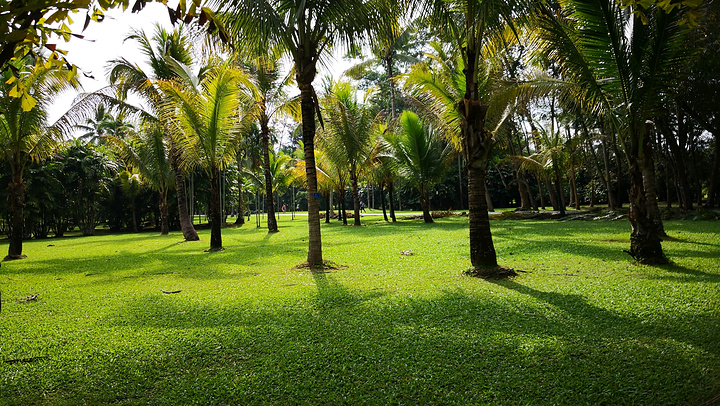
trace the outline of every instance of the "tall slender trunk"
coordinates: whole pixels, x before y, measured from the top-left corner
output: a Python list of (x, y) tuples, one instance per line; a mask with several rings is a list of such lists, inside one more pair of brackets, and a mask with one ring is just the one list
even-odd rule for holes
[[(685, 156), (685, 145), (683, 141), (684, 138), (682, 133), (684, 129), (682, 125), (678, 123), (677, 139), (667, 125), (658, 120), (662, 132), (665, 138), (666, 143), (669, 148), (672, 155), (675, 171), (681, 194), (681, 205), (684, 210), (693, 210), (693, 203), (691, 186), (687, 174), (688, 174)], [(683, 120), (679, 116), (677, 120)]]
[(166, 189), (160, 190), (160, 201), (159, 206), (161, 221), (161, 235), (169, 235), (169, 211), (167, 201), (167, 194)]
[(379, 182), (379, 189), (380, 193), (381, 203), (384, 219), (384, 221), (388, 222), (389, 221), (386, 209), (385, 193), (384, 188), (384, 184), (383, 182)]
[(434, 223), (430, 211), (429, 198), (428, 191), (424, 189), (419, 190), (420, 194), (420, 201), (421, 207), (423, 214), (423, 218), (425, 223)]
[(566, 213), (566, 203), (564, 198), (564, 194), (562, 180), (560, 172), (559, 167), (554, 161), (553, 163), (553, 167), (555, 178), (555, 186), (556, 192), (558, 196), (559, 210), (561, 216), (564, 216)]
[(460, 205), (459, 209), (465, 208), (463, 194), (463, 189), (462, 162), (462, 158), (461, 154), (458, 154), (458, 179), (459, 195), (459, 199)]
[(297, 56), (296, 61), (296, 79), (300, 92), (302, 123), (307, 187), (308, 211), (308, 249), (307, 262), (312, 266), (319, 266), (323, 263), (321, 233), (319, 215), (319, 205), (317, 195), (317, 179), (314, 150), (316, 96), (312, 85), (316, 72), (315, 63), (312, 58)]
[(542, 186), (541, 177), (536, 175), (536, 179), (539, 192), (540, 202), (540, 206), (544, 211), (546, 208), (546, 204), (545, 197)]
[(24, 231), (24, 217), (23, 213), (25, 204), (25, 192), (26, 188), (21, 174), (18, 171), (12, 174), (12, 180), (8, 186), (10, 205), (10, 213), (11, 217), (10, 226), (10, 238), (8, 250), (8, 254), (5, 258), (6, 260), (17, 259), (21, 259), (27, 257), (22, 254)]
[(131, 205), (132, 221), (132, 228), (134, 233), (138, 233), (138, 229), (137, 212), (137, 206), (135, 202), (136, 198), (136, 196), (130, 196)]
[(331, 192), (329, 192), (324, 195), (326, 202), (325, 223), (330, 223), (331, 211), (332, 200), (331, 199)]
[(554, 188), (551, 182), (548, 178), (545, 178), (545, 185), (548, 190), (549, 197), (554, 211), (559, 211), (560, 209), (559, 199), (558, 198), (556, 188)]
[(388, 183), (389, 201), (390, 217), (393, 223), (397, 222), (396, 221), (396, 217), (394, 207), (394, 184), (392, 181)]
[(654, 149), (652, 145), (652, 141), (654, 137), (653, 133), (652, 124), (646, 124), (646, 128), (645, 141), (643, 145), (643, 155), (644, 159), (641, 162), (641, 167), (643, 179), (643, 185), (645, 192), (648, 209), (648, 213), (656, 228), (659, 236), (666, 236), (658, 205), (654, 155)]
[(611, 145), (614, 157), (616, 164), (616, 205), (617, 208), (622, 208), (624, 199), (623, 182), (623, 171), (622, 162), (618, 146), (617, 138), (613, 132), (612, 134), (611, 141)]
[(243, 152), (239, 151), (236, 158), (237, 162), (238, 176), (238, 204), (237, 216), (235, 224), (241, 226), (245, 224), (245, 220), (244, 216), (245, 210), (245, 203), (243, 183), (242, 170), (242, 158)]
[(264, 112), (260, 112), (261, 140), (263, 151), (263, 165), (265, 184), (265, 190), (266, 198), (269, 203), (267, 208), (268, 210), (267, 222), (268, 232), (278, 232), (278, 228), (274, 205), (274, 197), (272, 187), (272, 176), (270, 167), (269, 152), (269, 134), (268, 119)]
[(221, 234), (222, 220), (219, 184), (218, 186), (219, 178), (219, 169), (212, 167), (210, 175), (211, 194), (209, 208), (210, 214), (211, 232), (210, 251), (222, 250), (222, 238)]
[[(470, 257), (472, 266), (476, 268), (497, 267), (497, 260), (490, 227), (486, 197), (486, 179), (488, 162), (494, 142), (491, 134), (484, 128), (487, 106), (477, 99), (477, 85), (474, 81), (474, 69), (465, 68), (466, 90), (465, 98), (459, 102), (456, 107), (462, 118), (461, 123), (461, 136), (463, 152), (467, 167), (468, 185), (469, 229)], [(475, 56), (472, 51), (466, 50), (468, 60), (475, 61)]]
[(612, 186), (610, 169), (609, 154), (607, 143), (604, 139), (602, 145), (602, 149), (605, 175), (603, 179), (605, 183), (608, 197), (608, 205), (611, 210), (615, 210), (618, 206), (617, 205), (617, 199)]
[(179, 153), (174, 145), (171, 145), (170, 154), (170, 161), (171, 167), (175, 175), (176, 194), (177, 196), (179, 218), (184, 239), (187, 241), (198, 241), (199, 237), (192, 223), (188, 210), (187, 203), (187, 199), (184, 178), (182, 172), (179, 167), (178, 158)]
[(485, 200), (487, 207), (487, 211), (489, 212), (494, 211), (494, 207), (491, 196), (486, 186), (485, 191)]
[(358, 187), (357, 172), (355, 168), (352, 168), (350, 171), (351, 185), (354, 208), (354, 226), (361, 226), (360, 217), (360, 201), (358, 191)]
[(396, 103), (396, 95), (395, 86), (393, 78), (394, 74), (393, 70), (392, 57), (390, 56), (385, 58), (386, 68), (386, 72), (388, 76), (390, 92), (391, 100), (391, 113), (390, 115), (391, 119), (395, 119)]

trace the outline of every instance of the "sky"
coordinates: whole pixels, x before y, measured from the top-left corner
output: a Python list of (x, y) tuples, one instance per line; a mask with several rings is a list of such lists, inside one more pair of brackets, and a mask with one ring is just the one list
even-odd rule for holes
[[(140, 13), (131, 13), (129, 9), (124, 12), (120, 10), (107, 10), (105, 20), (99, 23), (91, 22), (86, 31), (82, 31), (83, 24), (85, 19), (84, 15), (73, 16), (74, 24), (70, 26), (74, 33), (83, 35), (85, 39), (73, 38), (68, 42), (58, 41), (58, 48), (68, 51), (67, 58), (70, 62), (78, 66), (79, 70), (96, 78), (92, 79), (80, 74), (81, 83), (83, 87), (82, 92), (91, 92), (108, 86), (106, 71), (107, 61), (121, 57), (136, 63), (144, 68), (140, 62), (146, 58), (139, 52), (135, 41), (123, 41), (131, 29), (140, 29), (148, 32), (152, 32), (154, 24), (158, 23), (168, 29), (173, 29), (165, 5), (150, 1)], [(69, 92), (60, 97), (51, 110), (49, 120), (53, 123), (69, 109), (78, 92)], [(353, 64), (336, 55), (326, 70), (321, 68), (316, 80), (316, 85), (322, 77), (330, 73), (336, 78)]]

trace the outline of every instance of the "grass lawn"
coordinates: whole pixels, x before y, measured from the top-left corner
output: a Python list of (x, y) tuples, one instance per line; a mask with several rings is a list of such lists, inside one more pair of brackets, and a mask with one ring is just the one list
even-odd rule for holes
[[(0, 404), (22, 405), (45, 404), (164, 404), (375, 404), (704, 405), (720, 393), (720, 222), (668, 221), (665, 226), (672, 238), (662, 244), (674, 264), (657, 267), (635, 265), (622, 250), (629, 248), (629, 222), (492, 221), (494, 237), (501, 264), (527, 272), (512, 280), (493, 282), (461, 276), (468, 263), (467, 217), (445, 218), (430, 226), (416, 220), (387, 224), (379, 217), (365, 217), (363, 228), (322, 223), (324, 257), (343, 266), (326, 274), (294, 269), (307, 255), (306, 217), (280, 219), (280, 233), (269, 235), (252, 221), (244, 227), (223, 229), (225, 251), (208, 254), (209, 230), (200, 230), (201, 242), (183, 243), (179, 231), (163, 237), (155, 233), (111, 235), (27, 241), (24, 246), (28, 259), (2, 263), (0, 270)], [(38, 300), (18, 302), (34, 294)]]

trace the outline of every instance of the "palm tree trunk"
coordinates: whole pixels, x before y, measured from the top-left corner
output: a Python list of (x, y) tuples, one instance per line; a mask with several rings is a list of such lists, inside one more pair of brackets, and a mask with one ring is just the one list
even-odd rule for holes
[(332, 202), (330, 198), (331, 192), (329, 192), (324, 195), (326, 202), (326, 204), (325, 223), (330, 223), (331, 212), (331, 208)]
[(133, 232), (138, 234), (138, 230), (137, 211), (137, 206), (135, 202), (135, 196), (130, 196), (131, 203), (132, 221)]
[(470, 257), (472, 266), (476, 268), (497, 266), (497, 260), (490, 229), (486, 198), (486, 188), (485, 183), (486, 173), (486, 169), (477, 165), (468, 167), (468, 187), (469, 221)]
[(396, 221), (396, 218), (394, 208), (394, 186), (393, 182), (388, 182), (389, 201), (390, 217), (393, 223), (397, 222)]
[(16, 172), (12, 176), (12, 180), (8, 186), (10, 205), (10, 213), (11, 217), (10, 226), (10, 239), (9, 243), (8, 254), (4, 260), (21, 259), (27, 257), (22, 254), (24, 231), (24, 217), (23, 212), (25, 204), (25, 186), (21, 175)]
[(383, 211), (384, 221), (388, 222), (389, 221), (386, 209), (385, 193), (384, 189), (384, 185), (381, 181), (378, 186), (379, 186), (382, 210)]
[(245, 220), (244, 216), (245, 210), (245, 202), (243, 185), (242, 170), (242, 152), (239, 152), (237, 156), (238, 178), (238, 204), (237, 216), (235, 224), (241, 226), (245, 224)]
[(159, 207), (161, 218), (161, 235), (169, 235), (169, 217), (167, 199), (167, 194), (165, 190), (160, 191), (160, 202)]
[(221, 210), (220, 193), (218, 184), (219, 180), (219, 170), (215, 167), (211, 168), (210, 178), (211, 192), (209, 208), (210, 214), (211, 232), (210, 251), (215, 251), (222, 250), (222, 242), (221, 229), (222, 225)]
[(321, 233), (319, 215), (319, 205), (317, 195), (317, 179), (314, 150), (315, 122), (315, 94), (312, 84), (316, 71), (314, 63), (308, 58), (302, 58), (301, 63), (296, 62), (297, 82), (300, 90), (302, 125), (305, 159), (306, 178), (307, 184), (308, 214), (308, 248), (307, 263), (312, 266), (319, 266), (323, 263)]
[(434, 222), (430, 213), (429, 206), (429, 198), (427, 190), (420, 190), (420, 202), (423, 213), (423, 218), (425, 223), (434, 223)]
[(355, 168), (353, 168), (350, 173), (351, 181), (352, 194), (354, 206), (354, 226), (361, 226), (360, 217), (360, 208), (358, 191), (358, 187), (357, 174)]
[(170, 163), (175, 176), (176, 193), (177, 197), (179, 218), (184, 239), (187, 241), (198, 241), (199, 237), (193, 225), (188, 211), (185, 184), (183, 175), (178, 163), (178, 152), (173, 144), (170, 151)]
[(268, 206), (268, 211), (267, 222), (268, 232), (278, 232), (278, 228), (274, 205), (274, 197), (272, 187), (272, 178), (269, 157), (269, 131), (267, 119), (263, 111), (260, 118), (261, 132), (261, 139), (263, 151), (263, 165), (264, 173), (266, 198), (269, 203)]
[(635, 129), (636, 133), (630, 135), (630, 144), (627, 156), (631, 183), (630, 192), (630, 211), (628, 217), (632, 227), (630, 250), (626, 251), (640, 263), (649, 264), (664, 264), (668, 262), (661, 247), (661, 235), (649, 208), (648, 197), (644, 183), (644, 175), (653, 161), (647, 157), (649, 142), (641, 140), (649, 135), (642, 133), (643, 129)]
[(652, 125), (647, 123), (645, 138), (644, 149), (643, 154), (644, 158), (641, 163), (643, 182), (643, 186), (646, 196), (649, 216), (657, 229), (656, 231), (660, 237), (666, 236), (658, 204), (656, 178), (655, 173), (654, 150), (652, 146)]
[(603, 153), (604, 169), (605, 173), (604, 180), (606, 186), (608, 198), (608, 205), (610, 210), (615, 210), (617, 206), (617, 199), (612, 187), (610, 170), (609, 153), (607, 146), (607, 143), (604, 139), (602, 143)]
[[(486, 183), (487, 167), (494, 141), (490, 133), (484, 129), (487, 107), (477, 100), (476, 89), (472, 90), (476, 86), (470, 72), (466, 70), (466, 92), (465, 99), (461, 100), (456, 107), (462, 117), (461, 126), (462, 148), (467, 167), (468, 187), (469, 230), (470, 256), (472, 267), (481, 268), (497, 267), (497, 260), (491, 233), (486, 198)], [(471, 54), (468, 50), (468, 60), (474, 60)]]

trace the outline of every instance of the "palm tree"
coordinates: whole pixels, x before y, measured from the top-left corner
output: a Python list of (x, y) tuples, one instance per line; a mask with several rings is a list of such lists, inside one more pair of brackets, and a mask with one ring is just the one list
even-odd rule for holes
[(210, 211), (211, 231), (210, 251), (222, 250), (221, 220), (221, 201), (219, 187), (220, 171), (236, 160), (238, 138), (242, 135), (242, 126), (247, 124), (240, 115), (243, 103), (247, 103), (252, 100), (245, 85), (249, 83), (245, 73), (225, 62), (211, 67), (201, 78), (196, 77), (183, 81), (164, 81), (159, 84), (166, 97), (161, 106), (163, 120), (171, 124), (174, 139), (182, 146), (185, 153), (183, 157), (188, 167), (198, 166), (204, 169), (209, 177), (211, 194), (209, 207)]
[[(166, 80), (177, 79), (178, 73), (171, 66), (178, 64), (189, 66), (193, 61), (191, 48), (186, 31), (182, 26), (174, 31), (170, 32), (156, 24), (154, 33), (152, 37), (141, 31), (133, 31), (125, 39), (137, 41), (151, 68), (151, 72), (145, 72), (137, 65), (123, 58), (110, 61), (109, 66), (110, 73), (109, 77), (110, 81), (117, 89), (123, 100), (129, 91), (140, 97), (151, 111), (140, 111), (141, 119), (151, 123), (156, 122), (163, 128), (163, 132), (168, 135), (171, 131), (159, 116), (159, 106), (163, 103), (164, 96), (155, 82), (159, 80)], [(190, 218), (188, 210), (184, 176), (180, 166), (182, 152), (172, 139), (168, 139), (170, 159), (170, 164), (175, 176), (175, 184), (181, 228), (185, 241), (197, 241), (199, 238)]]
[(577, 84), (577, 92), (571, 98), (581, 100), (586, 111), (599, 116), (613, 126), (623, 147), (629, 166), (631, 184), (629, 220), (632, 228), (629, 254), (641, 263), (667, 263), (661, 244), (662, 224), (658, 214), (654, 188), (653, 152), (647, 123), (663, 93), (673, 81), (676, 69), (685, 58), (683, 37), (686, 29), (680, 24), (685, 12), (685, 5), (668, 11), (654, 4), (647, 7), (632, 3), (627, 10), (613, 0), (567, 0), (560, 3), (561, 9), (541, 8), (537, 18), (538, 34), (544, 53), (561, 67), (561, 73), (565, 79)]
[(381, 5), (360, 0), (240, 0), (222, 1), (216, 0), (210, 3), (216, 5), (225, 16), (225, 21), (237, 44), (242, 44), (259, 55), (261, 50), (280, 49), (291, 56), (294, 63), (295, 79), (300, 92), (303, 140), (305, 151), (306, 177), (308, 196), (308, 213), (309, 241), (307, 261), (310, 266), (319, 266), (323, 263), (319, 211), (317, 179), (314, 151), (316, 127), (317, 96), (312, 84), (317, 73), (317, 64), (322, 56), (338, 43), (352, 43), (361, 37), (374, 19), (378, 20), (389, 11)]
[[(17, 79), (3, 80), (0, 86), (0, 159), (8, 162), (11, 172), (11, 180), (8, 187), (10, 214), (10, 238), (7, 259), (20, 259), (25, 257), (22, 252), (23, 229), (24, 225), (23, 210), (25, 203), (25, 195), (24, 170), (30, 161), (42, 159), (50, 154), (56, 141), (60, 136), (59, 126), (48, 126), (47, 117), (50, 106), (56, 101), (56, 97), (65, 90), (79, 87), (78, 80), (65, 69), (64, 64), (52, 59), (46, 61), (39, 57), (35, 59), (28, 58), (16, 61), (13, 66), (18, 72)], [(16, 89), (23, 88), (26, 95), (37, 102), (33, 105), (25, 96), (17, 97)]]
[(148, 123), (137, 132), (128, 140), (114, 139), (115, 143), (120, 147), (121, 155), (128, 161), (130, 168), (139, 173), (142, 178), (151, 188), (159, 193), (159, 206), (161, 222), (161, 235), (169, 235), (169, 209), (167, 201), (167, 194), (174, 180), (175, 175), (170, 163), (170, 151), (168, 139), (165, 135), (161, 126), (156, 123)]
[(96, 145), (104, 144), (107, 138), (111, 136), (122, 138), (126, 136), (133, 128), (132, 124), (125, 122), (121, 116), (115, 118), (108, 112), (103, 104), (98, 104), (94, 117), (86, 119), (84, 124), (79, 124), (75, 126), (78, 129), (86, 132), (78, 138), (81, 140), (91, 142)]
[[(287, 82), (281, 76), (278, 56), (267, 50), (262, 57), (255, 58), (243, 64), (249, 70), (253, 77), (255, 86), (253, 88), (257, 120), (260, 127), (260, 131), (263, 159), (263, 169), (265, 180), (265, 191), (268, 201), (273, 202), (272, 175), (270, 164), (270, 120), (280, 111), (287, 106), (280, 100), (285, 97), (284, 86)], [(269, 204), (268, 209), (268, 215), (267, 220), (268, 232), (278, 232), (278, 227), (274, 204)]]
[[(483, 47), (493, 48), (504, 39), (501, 34), (503, 16), (513, 8), (513, 3), (461, 1), (435, 4), (434, 17), (452, 33), (465, 33), (452, 36), (452, 49), (448, 53), (439, 42), (430, 44), (436, 53), (428, 55), (430, 63), (414, 65), (405, 77), (407, 86), (418, 95), (430, 117), (439, 117), (438, 124), (443, 123), (442, 130), (462, 151), (468, 177), (469, 234), (471, 265), (485, 275), (506, 274), (497, 265), (497, 259), (490, 228), (486, 195), (486, 173), (492, 150), (496, 142), (495, 134), (507, 117), (507, 108), (514, 91), (507, 90), (513, 83), (505, 84), (499, 83), (497, 70), (491, 60), (482, 57)], [(483, 38), (490, 33), (496, 36), (491, 39)], [(457, 18), (464, 23), (464, 28), (460, 28)], [(487, 14), (491, 11), (499, 13), (491, 16)], [(486, 129), (490, 124), (492, 131)]]
[(360, 226), (360, 208), (358, 190), (359, 173), (364, 163), (368, 161), (373, 143), (375, 116), (373, 109), (370, 105), (358, 102), (356, 94), (357, 90), (348, 82), (341, 81), (335, 82), (331, 81), (328, 85), (328, 91), (325, 102), (324, 110), (327, 123), (324, 129), (320, 134), (318, 145), (329, 154), (330, 159), (334, 160), (337, 166), (344, 166), (349, 176), (354, 205), (354, 226)]
[(441, 135), (432, 128), (425, 125), (414, 112), (404, 111), (400, 118), (400, 127), (396, 134), (388, 133), (385, 138), (388, 145), (388, 155), (392, 156), (398, 165), (398, 172), (417, 188), (419, 195), (425, 223), (433, 223), (429, 208), (429, 192), (442, 178), (453, 155), (451, 145), (443, 141)]

